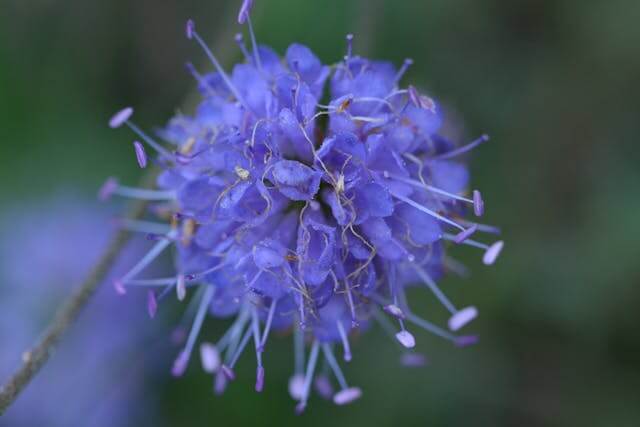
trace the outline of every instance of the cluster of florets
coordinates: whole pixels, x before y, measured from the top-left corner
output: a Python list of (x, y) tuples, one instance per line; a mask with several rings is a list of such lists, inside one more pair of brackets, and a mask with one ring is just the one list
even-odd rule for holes
[[(256, 45), (248, 14), (251, 2), (244, 1), (238, 21), (248, 22), (253, 46), (251, 53), (238, 35), (237, 40), (246, 60), (227, 74), (189, 21), (185, 33), (202, 47), (216, 70), (210, 74), (199, 74), (191, 64), (188, 68), (198, 82), (202, 100), (193, 116), (177, 115), (159, 135), (171, 148), (159, 144), (130, 121), (131, 107), (118, 112), (110, 121), (113, 128), (125, 123), (158, 153), (157, 163), (162, 168), (157, 191), (123, 187), (111, 179), (102, 189), (103, 198), (113, 193), (157, 201), (154, 211), (172, 220), (165, 230), (148, 223), (128, 224), (134, 229), (148, 233), (159, 242), (133, 270), (115, 284), (120, 293), (130, 286), (163, 286), (162, 292), (149, 291), (149, 311), (155, 313), (158, 299), (174, 289), (182, 300), (188, 287), (196, 287), (194, 324), (172, 370), (176, 376), (184, 372), (206, 313), (219, 317), (237, 316), (235, 322), (217, 344), (203, 343), (200, 347), (204, 370), (216, 374), (216, 390), (220, 392), (235, 375), (232, 367), (252, 339), (257, 360), (256, 391), (264, 387), (262, 357), (270, 330), (293, 330), (296, 343), (296, 371), (290, 382), (290, 394), (299, 401), (298, 410), (304, 410), (314, 378), (318, 391), (341, 405), (359, 397), (360, 389), (348, 386), (334, 355), (333, 343), (342, 344), (344, 360), (351, 360), (349, 334), (367, 327), (373, 320), (398, 322), (395, 338), (406, 349), (415, 347), (415, 339), (405, 326), (405, 320), (462, 346), (475, 342), (475, 336), (458, 336), (453, 333), (477, 316), (475, 307), (457, 309), (435, 284), (449, 263), (444, 253), (448, 241), (480, 247), (485, 251), (484, 264), (492, 264), (502, 247), (501, 241), (489, 246), (469, 239), (474, 232), (495, 230), (463, 218), (471, 209), (477, 217), (483, 214), (483, 202), (478, 190), (469, 198), (463, 196), (468, 184), (468, 168), (455, 159), (488, 138), (484, 137), (459, 148), (438, 133), (443, 121), (440, 105), (411, 86), (402, 89), (399, 85), (410, 61), (397, 70), (390, 64), (352, 55), (352, 36), (347, 36), (347, 54), (341, 62), (327, 67), (307, 47), (293, 43), (281, 59), (271, 48)], [(451, 313), (447, 331), (416, 316), (409, 310), (404, 289), (422, 282)], [(142, 269), (170, 244), (177, 248), (177, 276), (163, 279), (137, 279)], [(334, 394), (327, 377), (314, 374), (320, 351), (341, 388)], [(148, 162), (142, 143), (133, 143), (141, 167)], [(311, 348), (305, 368), (304, 355), (307, 342)], [(420, 361), (415, 354), (406, 363)]]

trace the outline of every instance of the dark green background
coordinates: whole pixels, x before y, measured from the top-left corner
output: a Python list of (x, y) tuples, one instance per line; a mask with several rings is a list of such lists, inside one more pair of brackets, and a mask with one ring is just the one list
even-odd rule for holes
[[(474, 271), (470, 279), (448, 278), (443, 285), (457, 302), (478, 305), (481, 315), (472, 327), (483, 337), (477, 347), (457, 351), (425, 334), (417, 334), (419, 349), (430, 355), (431, 366), (421, 370), (401, 370), (394, 345), (378, 331), (355, 340), (355, 361), (347, 369), (349, 380), (365, 389), (364, 397), (353, 406), (337, 408), (314, 398), (305, 416), (296, 419), (285, 387), (292, 361), (290, 339), (273, 340), (266, 355), (268, 383), (262, 396), (252, 391), (253, 360), (242, 359), (238, 379), (221, 399), (212, 397), (210, 379), (193, 367), (183, 380), (175, 381), (162, 371), (147, 392), (158, 395), (160, 418), (166, 426), (253, 425), (357, 426), (362, 425), (471, 426), (640, 426), (639, 314), (640, 298), (640, 171), (638, 85), (640, 81), (640, 2), (633, 0), (590, 1), (568, 0), (360, 0), (256, 0), (254, 18), (259, 40), (283, 52), (291, 41), (308, 44), (326, 62), (336, 62), (344, 53), (344, 34), (356, 32), (355, 51), (401, 63), (406, 56), (416, 60), (406, 78), (439, 98), (465, 118), (465, 138), (487, 132), (493, 139), (472, 156), (473, 183), (484, 192), (488, 221), (502, 226), (507, 247), (494, 268), (483, 267), (476, 252), (454, 249)], [(105, 123), (112, 112), (124, 105), (135, 105), (137, 121), (149, 129), (163, 124), (177, 108), (190, 109), (185, 103), (194, 86), (182, 65), (188, 59), (204, 67), (204, 55), (183, 37), (184, 20), (194, 16), (201, 32), (228, 66), (239, 57), (233, 42), (238, 1), (130, 0), (105, 1), (3, 0), (0, 6), (0, 208), (72, 186), (90, 197), (109, 174), (133, 183), (140, 174), (132, 153), (129, 133), (109, 131)], [(425, 314), (435, 305), (431, 298), (414, 291), (412, 297)], [(212, 335), (220, 326), (209, 325)], [(438, 311), (431, 317), (443, 321)]]

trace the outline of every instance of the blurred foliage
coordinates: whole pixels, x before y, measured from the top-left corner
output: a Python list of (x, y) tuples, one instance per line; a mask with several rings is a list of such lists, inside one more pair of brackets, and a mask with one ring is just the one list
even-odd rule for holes
[[(427, 89), (464, 118), (466, 139), (485, 132), (493, 139), (473, 155), (474, 186), (484, 189), (488, 220), (503, 227), (507, 250), (493, 269), (482, 267), (475, 252), (457, 251), (474, 272), (470, 279), (448, 278), (444, 284), (457, 302), (477, 304), (482, 314), (474, 326), (482, 336), (481, 345), (458, 352), (428, 336), (418, 335), (419, 347), (430, 355), (431, 367), (420, 370), (401, 370), (394, 347), (381, 333), (366, 334), (355, 342), (356, 359), (347, 370), (350, 381), (364, 388), (364, 399), (350, 407), (338, 408), (315, 399), (302, 419), (296, 419), (285, 387), (292, 361), (289, 339), (269, 348), (266, 392), (261, 396), (252, 391), (252, 366), (246, 359), (240, 368), (240, 378), (223, 397), (213, 398), (211, 380), (193, 367), (182, 381), (166, 377), (147, 391), (158, 396), (165, 425), (198, 426), (206, 424), (332, 425), (561, 426), (571, 425), (634, 426), (640, 425), (637, 308), (640, 304), (640, 225), (638, 121), (637, 85), (640, 74), (640, 1), (624, 0), (583, 2), (576, 0), (425, 0), (328, 0), (324, 1), (256, 0), (254, 21), (260, 42), (273, 45), (281, 53), (293, 40), (309, 45), (326, 62), (336, 62), (343, 54), (345, 33), (356, 33), (355, 51), (400, 63), (407, 56), (416, 61), (406, 78)], [(233, 42), (237, 1), (121, 0), (106, 1), (4, 0), (0, 12), (0, 206), (39, 197), (69, 184), (91, 196), (106, 176), (115, 175), (132, 183), (139, 174), (127, 134), (106, 128), (108, 115), (126, 103), (136, 106), (138, 122), (148, 127), (161, 126), (186, 100), (194, 85), (182, 65), (188, 59), (204, 65), (204, 55), (183, 38), (185, 18), (195, 17), (202, 32), (229, 65), (239, 57)], [(436, 309), (434, 302), (415, 293), (424, 310)], [(207, 334), (222, 330), (213, 321)]]

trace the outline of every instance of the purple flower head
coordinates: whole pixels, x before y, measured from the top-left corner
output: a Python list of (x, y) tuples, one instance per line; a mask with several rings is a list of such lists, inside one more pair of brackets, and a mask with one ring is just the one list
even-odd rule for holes
[[(130, 325), (145, 322), (144, 293), (125, 299), (118, 296), (108, 284), (104, 283), (68, 335), (59, 345), (55, 354), (33, 382), (2, 417), (2, 425), (21, 426), (43, 425), (52, 426), (121, 426), (147, 422), (151, 399), (142, 389), (145, 368), (149, 363), (140, 345), (149, 329)], [(23, 352), (32, 346), (58, 306), (88, 273), (107, 244), (111, 231), (109, 217), (94, 204), (74, 197), (66, 196), (33, 204), (11, 207), (4, 206), (0, 216), (0, 280), (8, 285), (0, 288), (0, 343), (0, 379), (5, 380), (27, 354)], [(140, 246), (135, 244), (123, 253), (123, 259), (114, 266), (116, 274), (141, 255)]]
[[(474, 340), (452, 333), (470, 323), (478, 315), (475, 307), (457, 309), (436, 283), (448, 269), (461, 270), (448, 251), (457, 244), (480, 248), (486, 265), (494, 263), (503, 245), (499, 242), (489, 245), (471, 238), (495, 229), (471, 220), (484, 212), (484, 202), (478, 190), (468, 194), (469, 171), (462, 155), (486, 141), (486, 136), (460, 148), (440, 134), (444, 118), (441, 104), (413, 87), (400, 84), (412, 60), (406, 60), (399, 70), (391, 63), (354, 56), (350, 35), (345, 59), (332, 66), (324, 65), (308, 47), (293, 43), (281, 59), (272, 49), (257, 45), (248, 16), (253, 2), (244, 0), (237, 21), (248, 24), (252, 47), (248, 49), (241, 34), (235, 38), (246, 60), (226, 71), (195, 30), (193, 23), (187, 24), (187, 36), (201, 46), (214, 71), (200, 74), (191, 64), (187, 68), (196, 80), (202, 99), (192, 115), (177, 115), (159, 134), (165, 143), (157, 142), (128, 119), (127, 124), (156, 154), (162, 170), (154, 190), (139, 189), (110, 184), (108, 193), (152, 201), (163, 214), (160, 221), (137, 224), (134, 230), (160, 237), (147, 255), (116, 283), (123, 290), (137, 283), (157, 283), (158, 291), (149, 295), (149, 308), (154, 314), (162, 297), (174, 288), (179, 300), (192, 293), (192, 325), (183, 349), (178, 352), (173, 374), (182, 376), (194, 351), (205, 316), (234, 319), (230, 329), (215, 343), (202, 343), (200, 349), (203, 369), (215, 377), (215, 393), (220, 393), (237, 377), (234, 368), (240, 356), (253, 347), (257, 364), (255, 388), (260, 392), (270, 383), (261, 359), (272, 331), (293, 331), (296, 367), (288, 385), (298, 412), (304, 411), (313, 388), (340, 405), (359, 399), (361, 390), (346, 383), (337, 355), (346, 362), (356, 358), (350, 344), (354, 336), (379, 321), (396, 330), (391, 337), (405, 351), (419, 345), (409, 328), (421, 328), (460, 347)], [(415, 284), (425, 287), (449, 315), (449, 328), (440, 327), (413, 314), (404, 291)], [(164, 280), (139, 278), (153, 261), (172, 245), (177, 251), (175, 276)], [(319, 360), (329, 367), (330, 374), (315, 374)], [(328, 88), (329, 101), (320, 102)]]

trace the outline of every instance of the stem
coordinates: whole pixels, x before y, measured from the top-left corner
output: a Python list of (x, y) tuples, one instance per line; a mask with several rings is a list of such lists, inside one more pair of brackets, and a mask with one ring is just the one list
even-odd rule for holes
[[(121, 251), (130, 239), (130, 233), (125, 230), (119, 230), (114, 236), (102, 256), (89, 275), (84, 281), (58, 310), (53, 319), (36, 344), (30, 349), (23, 353), (23, 363), (0, 389), (0, 415), (2, 415), (45, 364), (54, 351), (57, 344), (62, 336), (73, 323), (83, 308), (88, 302), (104, 279)], [(140, 201), (132, 204), (127, 219), (140, 219), (144, 213), (148, 202)], [(156, 172), (149, 172), (142, 180), (145, 187), (155, 180)]]

